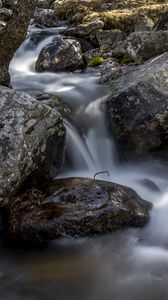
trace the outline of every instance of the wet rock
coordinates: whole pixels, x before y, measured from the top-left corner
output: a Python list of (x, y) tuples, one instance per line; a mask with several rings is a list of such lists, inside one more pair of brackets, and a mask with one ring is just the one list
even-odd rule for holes
[(71, 107), (60, 98), (56, 96), (49, 94), (40, 94), (35, 98), (39, 101), (43, 101), (41, 102), (43, 103), (54, 109), (61, 114), (64, 118), (69, 119), (71, 116), (72, 118), (72, 111)]
[(0, 11), (0, 21), (2, 21), (6, 22), (10, 20), (12, 13), (12, 11), (7, 9), (8, 8), (1, 8)]
[(53, 42), (45, 46), (41, 51), (39, 55), (38, 59), (36, 63), (36, 71), (40, 72), (43, 71), (74, 71), (80, 69), (84, 67), (84, 63), (81, 51), (80, 44), (75, 40), (70, 39), (66, 38), (64, 39), (61, 37), (57, 37)]
[(168, 74), (168, 52), (156, 58), (151, 60), (150, 60), (142, 65), (129, 68), (125, 75), (124, 74), (115, 80), (115, 78), (110, 81), (110, 77), (109, 77), (111, 92), (104, 104), (104, 108), (106, 112), (106, 119), (109, 125), (111, 132), (115, 135), (122, 150), (122, 158), (126, 159), (133, 158), (133, 156), (144, 158), (146, 154), (151, 156), (164, 151), (167, 153), (168, 139), (168, 90), (167, 86)]
[(143, 200), (131, 189), (123, 186), (108, 182), (91, 179), (77, 178), (69, 178), (52, 181), (48, 186), (43, 188), (43, 193), (34, 189), (29, 190), (23, 194), (15, 198), (8, 208), (8, 216), (7, 221), (9, 234), (12, 238), (16, 238), (25, 240), (44, 241), (42, 240), (52, 239), (63, 236), (85, 236), (106, 233), (127, 226), (142, 226), (146, 224), (149, 218), (149, 211), (152, 206), (149, 202)]
[(116, 48), (119, 42), (125, 40), (126, 38), (126, 37), (125, 33), (119, 30), (99, 30), (96, 35), (97, 37), (98, 42), (101, 49), (106, 51), (109, 50)]
[(168, 51), (168, 31), (148, 31), (144, 32), (137, 32), (130, 34), (130, 35), (127, 39), (127, 52), (130, 56), (133, 59), (137, 62), (140, 63), (144, 62), (144, 61)]
[(166, 11), (156, 23), (153, 28), (153, 30), (157, 31), (164, 30), (168, 30), (168, 11)]
[(25, 93), (16, 91), (0, 86), (0, 150), (1, 163), (0, 176), (0, 206), (7, 205), (9, 202), (11, 197), (17, 192), (21, 185), (35, 170), (38, 176), (47, 177), (55, 176), (59, 171), (62, 165), (64, 149), (65, 132), (61, 116), (53, 109), (39, 102), (32, 97)]
[(73, 28), (71, 28), (67, 29), (64, 33), (67, 35), (81, 37), (86, 37), (86, 39), (90, 35), (94, 33), (96, 34), (96, 32), (104, 27), (104, 25), (103, 21), (99, 20), (97, 20), (89, 23), (83, 24), (81, 24)]
[(36, 10), (34, 16), (34, 22), (46, 27), (54, 27), (58, 26), (58, 20), (53, 10), (49, 9), (36, 8)]
[(0, 21), (0, 30), (4, 28), (6, 26), (6, 22), (2, 21)]
[(161, 193), (160, 189), (157, 185), (156, 183), (155, 183), (151, 180), (147, 178), (143, 178), (145, 179), (138, 180), (138, 182), (148, 189), (153, 192), (160, 193)]

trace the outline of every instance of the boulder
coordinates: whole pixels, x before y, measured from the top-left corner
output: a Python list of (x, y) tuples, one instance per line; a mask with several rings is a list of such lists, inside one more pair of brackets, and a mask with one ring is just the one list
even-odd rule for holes
[(100, 20), (96, 20), (89, 23), (83, 24), (81, 24), (75, 27), (67, 29), (64, 33), (67, 35), (72, 36), (83, 37), (87, 38), (90, 35), (94, 33), (96, 34), (96, 32), (104, 27), (104, 22)]
[(127, 52), (134, 61), (141, 63), (151, 58), (161, 54), (167, 51), (168, 51), (168, 31), (147, 31), (145, 32), (137, 32), (130, 34), (128, 38), (127, 39)]
[(122, 150), (122, 158), (127, 159), (137, 157), (145, 158), (145, 155), (152, 155), (152, 156), (162, 150), (162, 155), (165, 149), (165, 155), (168, 154), (167, 150), (168, 142), (168, 89), (167, 85), (168, 77), (168, 53), (164, 53), (154, 59), (150, 60), (142, 65), (125, 69), (123, 74), (122, 73), (115, 79), (113, 75), (110, 82), (110, 74), (108, 79), (111, 91), (103, 105), (106, 113), (106, 120), (111, 131), (118, 141)]
[(167, 30), (168, 30), (168, 12), (167, 10), (155, 24), (153, 28), (154, 31)]
[(96, 37), (97, 37), (98, 42), (101, 49), (106, 51), (109, 50), (116, 48), (119, 42), (124, 40), (126, 39), (126, 35), (125, 33), (121, 31), (116, 29), (117, 30), (101, 30), (97, 31)]
[(55, 14), (54, 15), (54, 11), (50, 9), (36, 8), (34, 15), (34, 22), (46, 27), (54, 27), (58, 26), (58, 20)]
[(23, 182), (34, 172), (43, 177), (46, 176), (52, 177), (57, 175), (61, 168), (63, 160), (64, 151), (65, 131), (62, 119), (59, 113), (55, 110), (46, 105), (42, 104), (27, 94), (0, 86), (0, 155), (1, 159), (0, 176), (0, 206), (6, 205), (10, 202), (10, 198), (17, 192)]
[(85, 236), (105, 233), (128, 226), (136, 226), (140, 227), (145, 225), (149, 219), (149, 211), (152, 206), (149, 202), (143, 200), (131, 189), (114, 183), (85, 178), (69, 178), (56, 180), (44, 186), (42, 192), (38, 190), (34, 189), (29, 190), (23, 194), (15, 197), (7, 209), (7, 221), (8, 235), (13, 238), (21, 239), (29, 241), (43, 241), (65, 236)]
[(84, 67), (84, 63), (83, 59), (79, 42), (75, 40), (66, 38), (64, 39), (61, 37), (56, 37), (53, 42), (47, 45), (42, 49), (40, 53), (35, 67), (37, 72), (46, 71), (74, 71), (80, 69)]

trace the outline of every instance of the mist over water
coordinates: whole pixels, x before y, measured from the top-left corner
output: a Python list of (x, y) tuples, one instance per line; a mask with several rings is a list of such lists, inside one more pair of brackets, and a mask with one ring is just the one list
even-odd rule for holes
[[(23, 90), (35, 95), (42, 93), (49, 93), (59, 96), (66, 102), (71, 105), (75, 118), (73, 124), (68, 120), (64, 120), (67, 131), (67, 153), (70, 164), (65, 166), (60, 177), (76, 176), (93, 178), (96, 172), (106, 171), (110, 174), (99, 174), (96, 178), (115, 182), (133, 188), (142, 198), (152, 202), (154, 206), (151, 212), (151, 218), (149, 224), (144, 229), (128, 229), (115, 232), (104, 236), (81, 239), (63, 239), (52, 242), (48, 248), (42, 250), (16, 251), (4, 248), (1, 244), (0, 257), (1, 266), (0, 275), (0, 287), (2, 299), (19, 300), (47, 300), (64, 300), (68, 299), (73, 300), (136, 300), (168, 300), (168, 176), (156, 162), (146, 162), (135, 165), (128, 164), (120, 165), (117, 158), (117, 153), (114, 142), (107, 132), (103, 115), (100, 108), (101, 103), (108, 92), (108, 88), (98, 84), (99, 78), (99, 71), (91, 70), (85, 72), (63, 73), (35, 73), (34, 68), (35, 62), (42, 47), (46, 44), (51, 42), (55, 34), (60, 34), (61, 29), (53, 30), (53, 35), (45, 37), (36, 47), (32, 49), (31, 36), (36, 32), (36, 28), (31, 28), (27, 39), (16, 54), (10, 68), (11, 75), (14, 88)], [(158, 186), (160, 192), (153, 190), (143, 183), (143, 179), (150, 180)], [(75, 121), (78, 126), (74, 127)]]

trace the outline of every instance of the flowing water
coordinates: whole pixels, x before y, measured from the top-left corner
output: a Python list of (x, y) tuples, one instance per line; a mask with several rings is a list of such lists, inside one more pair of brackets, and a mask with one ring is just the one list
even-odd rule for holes
[[(94, 177), (95, 172), (108, 171), (108, 173), (100, 174), (97, 178), (113, 181), (133, 188), (143, 198), (154, 204), (149, 224), (143, 229), (128, 229), (115, 232), (104, 236), (78, 239), (62, 239), (51, 242), (45, 249), (16, 250), (7, 248), (1, 243), (0, 256), (0, 291), (1, 299), (12, 300), (105, 300), (130, 300), (134, 299), (141, 300), (168, 300), (168, 294), (168, 208), (168, 176), (159, 164), (152, 162), (145, 162), (138, 165), (121, 165), (118, 161), (114, 141), (109, 137), (100, 108), (101, 103), (108, 92), (108, 88), (98, 84), (99, 78), (99, 71), (91, 70), (85, 72), (63, 73), (47, 73), (37, 74), (34, 70), (35, 61), (41, 48), (52, 40), (53, 36), (60, 33), (62, 28), (58, 29), (52, 29), (49, 35), (39, 42), (37, 46), (32, 45), (32, 36), (38, 30), (32, 27), (27, 39), (18, 51), (11, 65), (12, 84), (17, 89), (25, 90), (34, 95), (41, 93), (49, 93), (59, 96), (72, 107), (75, 117), (73, 124), (68, 120), (64, 120), (67, 131), (67, 154), (70, 153), (67, 164), (63, 170), (61, 177), (77, 176)], [(160, 194), (142, 183), (144, 179), (152, 180), (160, 189)], [(74, 126), (75, 122), (78, 126)]]

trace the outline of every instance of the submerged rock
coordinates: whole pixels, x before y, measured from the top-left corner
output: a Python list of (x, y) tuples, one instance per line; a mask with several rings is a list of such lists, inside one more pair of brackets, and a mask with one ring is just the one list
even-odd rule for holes
[(55, 176), (59, 171), (62, 165), (64, 149), (65, 132), (62, 119), (59, 113), (50, 107), (39, 102), (32, 97), (25, 93), (17, 91), (0, 86), (0, 155), (1, 159), (0, 174), (0, 206), (6, 205), (11, 201), (10, 197), (14, 195), (18, 190), (23, 182), (36, 170), (42, 177), (49, 176)]
[(114, 75), (109, 73), (109, 79), (111, 92), (104, 103), (104, 107), (106, 112), (106, 117), (110, 130), (117, 139), (122, 149), (122, 158), (131, 158), (129, 156), (144, 157), (144, 155), (153, 155), (167, 149), (168, 145), (168, 90), (167, 86), (168, 76), (168, 52), (152, 60), (150, 60), (142, 65), (125, 69), (125, 73), (121, 73), (115, 81)]
[(86, 178), (68, 178), (53, 181), (43, 189), (43, 193), (35, 189), (29, 190), (23, 194), (15, 198), (8, 207), (7, 216), (8, 214), (7, 222), (10, 237), (26, 240), (43, 241), (48, 239), (52, 239), (63, 236), (86, 236), (96, 234), (100, 234), (128, 226), (142, 226), (146, 224), (149, 218), (149, 211), (152, 206), (149, 202), (142, 200), (132, 189), (113, 183)]
[(80, 44), (75, 40), (66, 38), (58, 37), (56, 38), (55, 38), (53, 42), (45, 46), (41, 51), (39, 55), (38, 59), (36, 63), (36, 71), (40, 72), (43, 71), (74, 71), (80, 69), (84, 67), (84, 63), (83, 58), (81, 52)]

